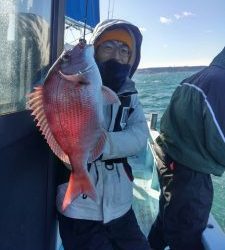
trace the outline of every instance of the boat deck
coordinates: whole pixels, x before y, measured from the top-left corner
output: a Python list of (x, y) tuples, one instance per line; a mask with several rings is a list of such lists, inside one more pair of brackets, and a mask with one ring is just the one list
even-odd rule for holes
[(134, 178), (133, 201), (133, 208), (135, 212), (137, 219), (141, 229), (146, 236), (148, 235), (149, 231), (154, 220), (157, 214), (158, 208), (158, 201), (159, 193), (160, 192), (156, 191), (158, 187), (154, 183), (154, 178), (151, 177), (155, 176), (153, 165), (154, 167), (154, 159), (152, 158), (152, 154), (149, 153), (150, 147), (148, 147), (146, 151), (141, 152), (137, 157), (129, 159), (129, 163), (133, 166), (132, 167)]

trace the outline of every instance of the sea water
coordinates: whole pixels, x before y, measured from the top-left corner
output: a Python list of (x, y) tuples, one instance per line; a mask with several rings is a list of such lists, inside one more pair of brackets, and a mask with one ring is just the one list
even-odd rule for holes
[[(147, 117), (152, 113), (158, 113), (158, 121), (157, 126), (159, 129), (159, 121), (169, 102), (172, 94), (175, 89), (183, 79), (197, 72), (198, 71), (186, 71), (168, 72), (154, 73), (142, 72), (138, 72), (134, 75), (133, 79), (136, 83), (137, 88), (139, 93), (139, 97), (144, 109), (144, 111)], [(214, 189), (214, 199), (212, 209), (212, 213), (225, 232), (225, 173), (222, 177), (218, 177), (212, 176)]]

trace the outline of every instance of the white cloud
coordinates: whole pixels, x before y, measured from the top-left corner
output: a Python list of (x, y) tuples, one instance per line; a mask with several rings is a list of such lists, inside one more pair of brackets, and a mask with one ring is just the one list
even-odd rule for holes
[[(176, 20), (181, 20), (179, 19), (187, 18), (193, 16), (195, 16), (195, 14), (189, 11), (184, 11), (180, 13), (177, 13), (173, 15)], [(173, 23), (174, 20), (171, 18), (161, 16), (160, 18), (160, 22), (163, 24), (169, 24)]]
[(183, 12), (182, 11), (182, 15), (185, 17), (192, 16), (196, 15), (191, 12), (185, 11)]
[(172, 23), (172, 19), (165, 17), (160, 17), (160, 22), (163, 24), (168, 24)]
[(187, 11), (182, 11), (184, 12), (177, 14), (179, 13), (174, 14), (175, 19), (179, 20), (180, 19), (188, 17), (195, 16), (195, 14), (191, 12)]

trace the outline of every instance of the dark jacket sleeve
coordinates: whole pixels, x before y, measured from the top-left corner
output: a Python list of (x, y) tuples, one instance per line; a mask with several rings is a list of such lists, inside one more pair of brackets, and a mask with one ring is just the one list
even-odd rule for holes
[(205, 80), (205, 86), (203, 86), (204, 91), (205, 95), (205, 105), (203, 109), (204, 130), (206, 147), (209, 152), (214, 160), (225, 167), (225, 154), (224, 156), (225, 148), (225, 111), (224, 113), (225, 105), (225, 100), (224, 96), (225, 90), (225, 70), (219, 67), (211, 66), (207, 77)]

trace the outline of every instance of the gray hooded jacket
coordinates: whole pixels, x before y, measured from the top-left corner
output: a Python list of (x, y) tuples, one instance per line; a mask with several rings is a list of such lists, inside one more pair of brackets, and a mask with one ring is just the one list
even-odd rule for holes
[[(61, 209), (62, 204), (67, 187), (67, 182), (58, 186), (57, 199), (57, 207), (59, 211), (68, 217), (80, 219), (102, 221), (106, 223), (123, 215), (129, 210), (132, 204), (133, 194), (133, 184), (131, 179), (124, 167), (124, 163), (118, 161), (118, 159), (137, 155), (141, 149), (146, 146), (148, 135), (148, 129), (147, 124), (142, 107), (138, 99), (137, 92), (133, 81), (128, 78), (118, 93), (119, 98), (125, 100), (128, 96), (130, 103), (122, 107), (117, 103), (106, 107), (104, 111), (105, 123), (105, 127), (108, 131), (107, 135), (107, 139), (101, 160), (98, 160), (92, 164), (89, 171), (89, 175), (96, 188), (97, 196), (97, 202), (95, 202), (88, 197), (78, 196), (64, 212)], [(125, 21), (119, 20), (108, 20), (98, 25), (93, 32), (92, 43), (107, 29), (111, 29), (119, 27), (123, 27), (127, 29), (132, 33), (135, 40), (135, 47), (133, 61), (131, 66), (130, 77), (134, 74), (140, 60), (140, 49), (142, 37), (137, 27)], [(106, 165), (106, 160), (112, 160), (112, 165)], [(114, 130), (117, 125), (121, 126), (119, 130)]]

